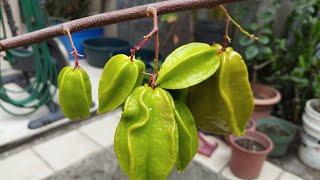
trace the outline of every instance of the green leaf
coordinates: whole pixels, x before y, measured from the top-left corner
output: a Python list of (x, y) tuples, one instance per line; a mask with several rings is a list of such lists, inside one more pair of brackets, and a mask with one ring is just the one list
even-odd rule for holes
[(272, 34), (272, 30), (269, 28), (263, 28), (261, 31), (261, 33), (271, 35)]
[(160, 20), (164, 22), (171, 23), (175, 22), (176, 20), (177, 22), (177, 17), (178, 17), (177, 13), (168, 13), (170, 14), (165, 14), (160, 16)]
[(254, 40), (246, 36), (241, 36), (239, 41), (240, 45), (245, 46), (251, 45), (254, 41)]
[(251, 60), (257, 56), (259, 51), (257, 47), (255, 46), (248, 46), (250, 47), (246, 48), (245, 53), (246, 58), (249, 60)]
[(259, 37), (258, 41), (263, 44), (267, 44), (271, 41), (270, 40), (268, 36), (265, 36), (263, 35)]
[(270, 47), (266, 46), (262, 48), (261, 47), (260, 52), (265, 55), (269, 55), (272, 54), (272, 51)]
[(249, 28), (251, 28), (249, 29), (253, 31), (257, 30), (258, 26), (256, 23), (252, 23), (253, 24), (250, 24)]
[(216, 46), (212, 47), (207, 44), (203, 43), (191, 43), (186, 45), (185, 45), (178, 48), (169, 55), (165, 60), (158, 74), (158, 77), (155, 83), (157, 86), (168, 89), (181, 89), (189, 87), (199, 83), (205, 80), (214, 74), (218, 68), (220, 63), (220, 56), (216, 55), (220, 45), (216, 44)]

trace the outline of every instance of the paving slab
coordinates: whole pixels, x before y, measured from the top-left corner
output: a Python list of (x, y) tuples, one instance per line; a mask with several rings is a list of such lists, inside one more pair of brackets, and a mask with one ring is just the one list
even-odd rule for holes
[[(260, 180), (277, 180), (280, 176), (280, 175), (283, 171), (282, 169), (278, 167), (267, 161), (265, 161), (261, 170), (260, 174), (258, 178), (255, 179)], [(221, 175), (222, 175), (222, 179), (235, 180), (241, 180), (241, 178), (235, 176), (232, 172), (229, 166), (227, 166), (223, 171)]]
[(280, 175), (279, 180), (304, 180), (304, 179), (296, 175), (289, 172), (284, 172)]
[(194, 160), (206, 166), (211, 170), (216, 173), (217, 173), (221, 172), (224, 168), (228, 164), (230, 160), (231, 152), (230, 147), (225, 143), (219, 139), (213, 136), (205, 136), (205, 139), (210, 142), (216, 142), (218, 143), (218, 147), (216, 149), (211, 155), (210, 157), (200, 154), (196, 154)]
[(53, 170), (48, 167), (45, 162), (41, 159), (30, 149), (27, 149), (5, 159), (0, 160), (0, 179), (5, 180), (34, 180), (43, 179), (50, 176), (53, 172)]
[(117, 125), (120, 119), (121, 110), (117, 108), (117, 110), (98, 116), (94, 117), (95, 121), (89, 124), (80, 127), (79, 131), (86, 135), (99, 144), (105, 147), (112, 146), (113, 144), (114, 136)]
[(60, 170), (65, 168), (75, 163), (80, 161), (88, 156), (93, 153), (99, 151), (102, 147), (98, 145), (88, 138), (79, 132), (75, 130), (67, 133), (63, 135), (59, 136), (37, 145), (33, 148), (36, 153), (44, 160), (55, 170)]

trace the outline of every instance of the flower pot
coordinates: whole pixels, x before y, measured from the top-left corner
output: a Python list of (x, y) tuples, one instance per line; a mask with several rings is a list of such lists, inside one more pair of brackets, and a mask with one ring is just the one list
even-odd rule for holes
[[(73, 41), (78, 53), (83, 55), (84, 53), (84, 48), (83, 41), (90, 38), (95, 38), (102, 37), (103, 35), (103, 28), (92, 28), (94, 29), (90, 29), (77, 32), (71, 34)], [(60, 36), (59, 38), (62, 42), (66, 48), (68, 52), (72, 52), (72, 49), (70, 41), (68, 36), (64, 35), (66, 36)], [(73, 55), (69, 54), (69, 59), (72, 60), (74, 59)]]
[(237, 137), (233, 135), (229, 135), (229, 139), (232, 151), (231, 158), (230, 167), (232, 172), (238, 177), (245, 179), (252, 179), (258, 177), (261, 169), (265, 160), (267, 156), (271, 151), (273, 147), (272, 141), (269, 137), (262, 133), (255, 131), (247, 130), (244, 136)]
[(88, 63), (89, 64), (93, 66), (103, 68), (106, 63), (112, 56), (114, 51), (125, 48), (130, 48), (130, 46), (129, 42), (116, 38), (92, 38), (88, 39), (83, 42), (85, 47), (85, 53), (86, 59)]
[(274, 147), (273, 148), (273, 149), (269, 155), (271, 157), (278, 157), (284, 155), (287, 151), (290, 144), (293, 141), (297, 131), (297, 128), (292, 124), (285, 120), (280, 119), (275, 117), (269, 117), (267, 118), (263, 118), (258, 120), (257, 122), (257, 126), (256, 130), (262, 132), (268, 136), (273, 142)]
[(254, 111), (251, 117), (257, 120), (264, 117), (269, 117), (273, 109), (274, 105), (278, 103), (281, 99), (281, 95), (279, 91), (276, 89), (270, 86), (259, 84), (255, 84), (253, 88), (254, 98), (255, 108), (254, 106)]
[[(256, 129), (256, 123), (254, 119), (250, 118), (248, 122), (247, 121), (246, 130), (250, 130), (253, 131)], [(224, 135), (224, 139), (227, 144), (230, 145), (230, 144), (228, 136), (230, 135)]]

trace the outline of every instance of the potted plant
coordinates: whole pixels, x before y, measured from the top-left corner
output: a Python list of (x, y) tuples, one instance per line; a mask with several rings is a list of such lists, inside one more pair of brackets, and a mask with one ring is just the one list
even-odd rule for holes
[(283, 155), (286, 153), (289, 146), (292, 141), (293, 141), (297, 131), (297, 128), (292, 124), (285, 120), (270, 116), (272, 117), (263, 118), (258, 121), (256, 130), (264, 133), (265, 134), (273, 141), (274, 147), (272, 151), (269, 155), (271, 157), (278, 157)]
[(229, 139), (232, 152), (231, 156), (230, 167), (232, 172), (238, 177), (245, 179), (253, 179), (258, 177), (261, 169), (266, 158), (271, 151), (273, 147), (272, 141), (269, 137), (262, 133), (255, 131), (247, 130), (244, 136), (237, 137), (233, 135), (229, 135)]
[(277, 115), (292, 121), (297, 124), (301, 124), (301, 118), (306, 101), (316, 97), (320, 97), (320, 45), (320, 15), (313, 10), (320, 8), (320, 4), (315, 1), (301, 0), (301, 1), (292, 1), (292, 10), (287, 19), (286, 27), (280, 37), (278, 37), (273, 45), (274, 49), (271, 63), (267, 71), (261, 73), (260, 77), (264, 82), (273, 83), (275, 87), (281, 91), (283, 100), (279, 104), (279, 112)]
[(276, 12), (276, 8), (271, 8), (262, 13), (258, 14), (258, 19), (263, 19), (263, 22), (259, 23), (253, 23), (249, 25), (248, 29), (253, 32), (256, 32), (259, 39), (256, 41), (246, 36), (241, 36), (239, 43), (246, 48), (244, 52), (247, 63), (252, 74), (251, 79), (251, 84), (254, 97), (255, 106), (252, 118), (256, 120), (263, 117), (268, 117), (271, 113), (274, 105), (278, 103), (281, 99), (281, 95), (279, 91), (271, 86), (262, 84), (257, 84), (258, 77), (258, 71), (260, 71), (271, 63), (272, 52), (271, 45), (273, 37), (272, 30), (272, 23)]

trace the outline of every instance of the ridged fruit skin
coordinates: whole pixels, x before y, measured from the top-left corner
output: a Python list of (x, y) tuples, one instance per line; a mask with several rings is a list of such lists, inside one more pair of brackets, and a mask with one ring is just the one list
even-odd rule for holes
[(177, 123), (179, 136), (179, 151), (176, 166), (179, 171), (183, 171), (191, 161), (197, 152), (198, 148), (198, 134), (193, 117), (190, 111), (186, 105), (182, 101), (176, 100), (175, 103), (175, 118)]
[(59, 100), (61, 109), (64, 115), (68, 118), (72, 120), (77, 120), (84, 119), (90, 117), (90, 108), (92, 104), (92, 89), (90, 80), (88, 75), (86, 71), (80, 68), (65, 67), (59, 74), (58, 78)]
[(154, 180), (164, 180), (169, 175), (175, 164), (177, 159), (179, 142), (178, 141), (178, 128), (175, 120), (174, 103), (170, 94), (166, 91), (160, 88), (153, 89), (146, 86), (140, 86), (135, 89), (125, 102), (121, 119), (117, 127), (114, 140), (114, 148), (119, 163), (121, 167), (131, 180), (146, 180), (150, 179)]
[(100, 114), (108, 112), (113, 110), (117, 108), (124, 103), (125, 99), (128, 97), (135, 87), (141, 86), (143, 80), (144, 74), (141, 73), (145, 70), (145, 66), (142, 61), (133, 59), (131, 62), (129, 57), (123, 54), (119, 54), (112, 57), (106, 64), (100, 79), (98, 91), (99, 107), (97, 113)]
[[(247, 68), (240, 54), (234, 51), (229, 46), (225, 51), (220, 54), (220, 66), (216, 73), (208, 79), (197, 85), (189, 88), (187, 104), (193, 115), (197, 126), (204, 131), (212, 133), (221, 134), (232, 133), (236, 135), (243, 135), (245, 127), (252, 113), (254, 106), (253, 96), (249, 81)], [(217, 44), (213, 47), (220, 49), (220, 45)]]
[(217, 54), (217, 49), (212, 47), (207, 44), (203, 43), (190, 43), (180, 47), (175, 50), (167, 57), (162, 65), (155, 83), (159, 87), (167, 89), (184, 89), (199, 83), (205, 80), (214, 74), (217, 69), (218, 69), (220, 61), (219, 62), (219, 57)]

